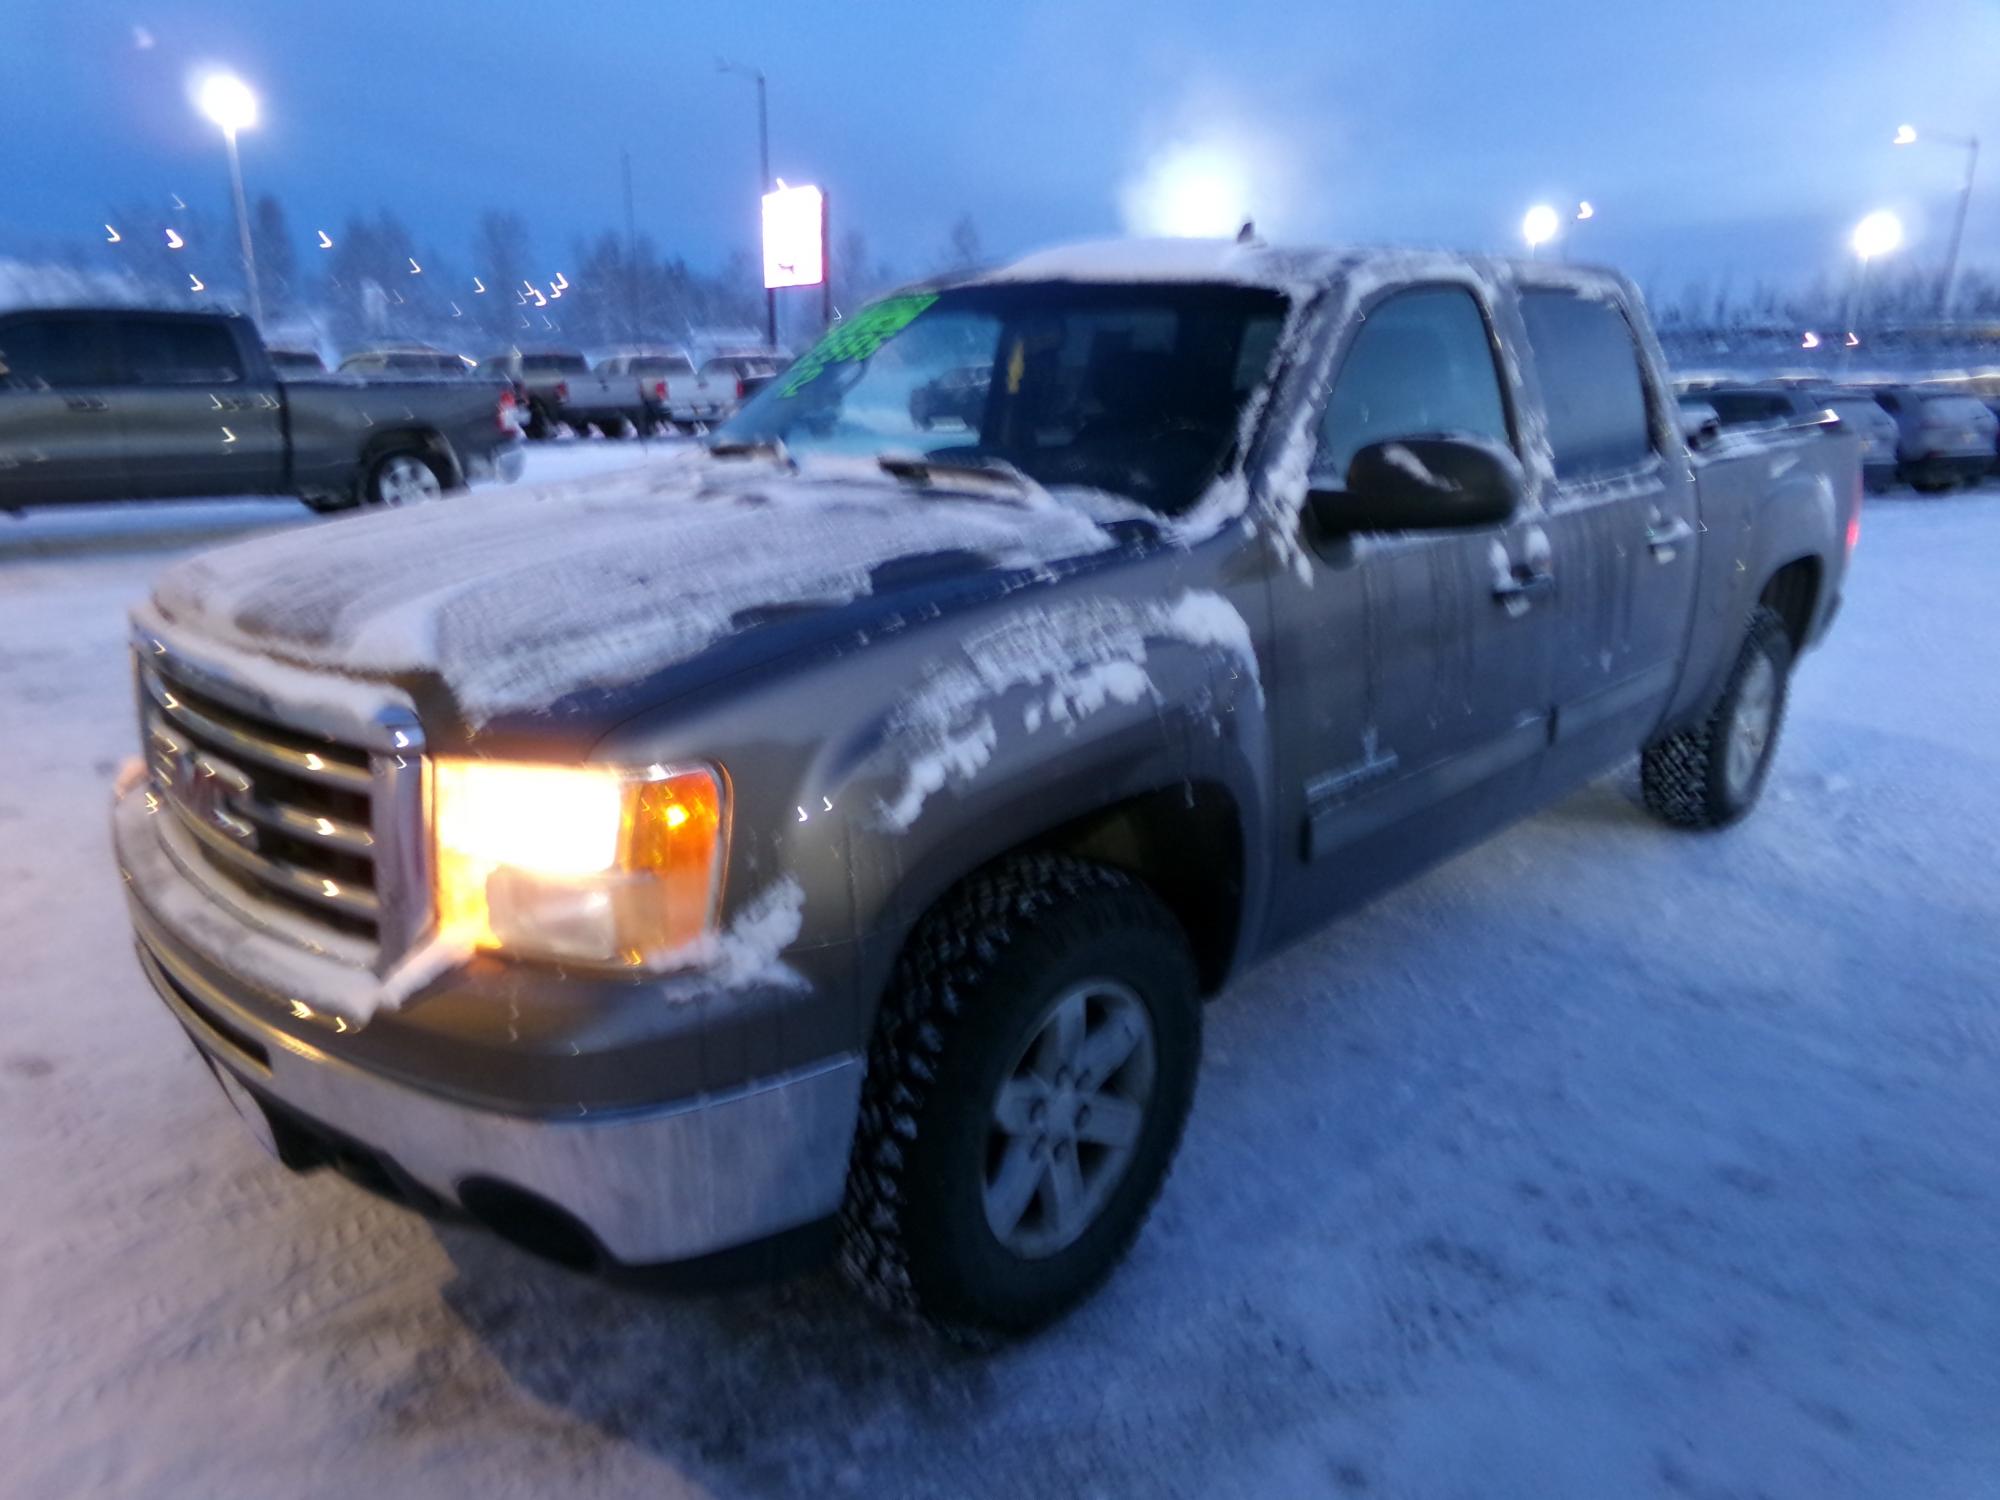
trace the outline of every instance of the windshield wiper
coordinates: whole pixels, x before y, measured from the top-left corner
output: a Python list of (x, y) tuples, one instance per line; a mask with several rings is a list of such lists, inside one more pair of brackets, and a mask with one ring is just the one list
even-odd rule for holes
[(878, 467), (896, 479), (928, 486), (940, 480), (973, 479), (1002, 483), (1026, 495), (1039, 495), (1042, 486), (1005, 459), (991, 456), (970, 456), (959, 458), (935, 458), (923, 456), (884, 454), (877, 457)]

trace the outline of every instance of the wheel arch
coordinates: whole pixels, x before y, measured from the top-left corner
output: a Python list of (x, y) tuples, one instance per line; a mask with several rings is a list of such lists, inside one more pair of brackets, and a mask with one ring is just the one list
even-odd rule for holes
[(365, 488), (377, 464), (386, 458), (399, 453), (410, 453), (424, 458), (438, 473), (441, 485), (448, 490), (462, 488), (466, 482), (464, 468), (454, 447), (447, 437), (435, 428), (421, 427), (400, 427), (374, 433), (363, 447), (359, 469), (359, 484)]

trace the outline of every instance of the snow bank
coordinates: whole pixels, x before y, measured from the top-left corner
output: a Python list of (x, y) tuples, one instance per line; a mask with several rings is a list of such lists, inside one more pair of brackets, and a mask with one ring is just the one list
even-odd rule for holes
[(1146, 665), (1150, 642), (1169, 641), (1220, 651), (1247, 677), (1262, 702), (1261, 680), (1249, 628), (1228, 600), (1209, 591), (1189, 591), (1170, 604), (1138, 604), (1098, 597), (1034, 606), (962, 639), (951, 656), (936, 662), (893, 712), (885, 739), (887, 756), (904, 768), (899, 794), (877, 807), (882, 825), (897, 832), (911, 827), (929, 797), (947, 784), (967, 786), (992, 758), (1000, 736), (993, 715), (995, 701), (1014, 688), (1034, 690), (1021, 709), (1022, 728), (1031, 735), (1052, 724), (1069, 730), (1110, 703), (1134, 704), (1155, 693)]
[(475, 504), (423, 507), (256, 539), (197, 557), (164, 576), (154, 596), (163, 621), (238, 650), (276, 655), (295, 667), (365, 678), (429, 671), (439, 675), (474, 728), (504, 712), (537, 710), (574, 690), (625, 684), (690, 658), (730, 633), (743, 612), (785, 605), (845, 603), (870, 592), (872, 570), (901, 557), (963, 551), (1002, 567), (1035, 566), (1104, 549), (1112, 540), (1095, 521), (1071, 508), (909, 491), (886, 479), (779, 473), (748, 462), (671, 460), (581, 482), (502, 494)]

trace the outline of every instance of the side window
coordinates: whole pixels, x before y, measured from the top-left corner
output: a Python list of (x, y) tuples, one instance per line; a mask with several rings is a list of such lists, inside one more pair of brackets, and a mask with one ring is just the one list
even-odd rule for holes
[(1645, 464), (1653, 450), (1648, 403), (1637, 344), (1622, 311), (1612, 302), (1551, 290), (1525, 290), (1519, 303), (1546, 408), (1557, 479), (1569, 481), (1614, 475)]
[(78, 388), (104, 384), (107, 376), (102, 357), (101, 326), (88, 319), (50, 317), (23, 318), (0, 327), (0, 389), (29, 391)]
[(157, 386), (238, 383), (245, 378), (241, 358), (229, 329), (219, 323), (134, 319), (119, 324), (126, 377), (136, 384)]
[(1467, 289), (1438, 287), (1407, 291), (1382, 302), (1367, 316), (1348, 347), (1322, 417), (1312, 479), (1330, 488), (1342, 486), (1355, 451), (1373, 442), (1425, 435), (1470, 434), (1508, 445), (1510, 440), (1491, 336), (1478, 303)]

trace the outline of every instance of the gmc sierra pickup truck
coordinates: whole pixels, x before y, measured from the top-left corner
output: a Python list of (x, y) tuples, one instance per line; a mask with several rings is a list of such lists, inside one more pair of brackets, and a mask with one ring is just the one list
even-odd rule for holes
[[(616, 476), (236, 543), (169, 571), (133, 619), (144, 756), (121, 776), (114, 828), (144, 974), (252, 1129), (292, 1168), (333, 1167), (409, 1204), (466, 1213), (518, 1243), (575, 1266), (766, 1264), (827, 1252), (879, 1303), (976, 1337), (1034, 1327), (1083, 1298), (1121, 1258), (1165, 1180), (1195, 1088), (1204, 1002), (1259, 957), (1638, 753), (1646, 805), (1670, 826), (1714, 829), (1751, 809), (1769, 772), (1794, 665), (1834, 619), (1858, 522), (1860, 471), (1852, 439), (1775, 434), (1690, 450), (1641, 305), (1622, 278), (1569, 266), (1181, 241), (1055, 250), (992, 273), (905, 290), (844, 321), (704, 445)], [(932, 434), (910, 419), (911, 395), (964, 365), (971, 346), (989, 351), (985, 403), (964, 428)]]
[(69, 502), (199, 496), (294, 495), (316, 510), (396, 504), (435, 496), (483, 475), (517, 476), (521, 463), (512, 389), (501, 382), (373, 381), (278, 374), (251, 322), (233, 315), (121, 309), (66, 309), (0, 314), (0, 511)]

